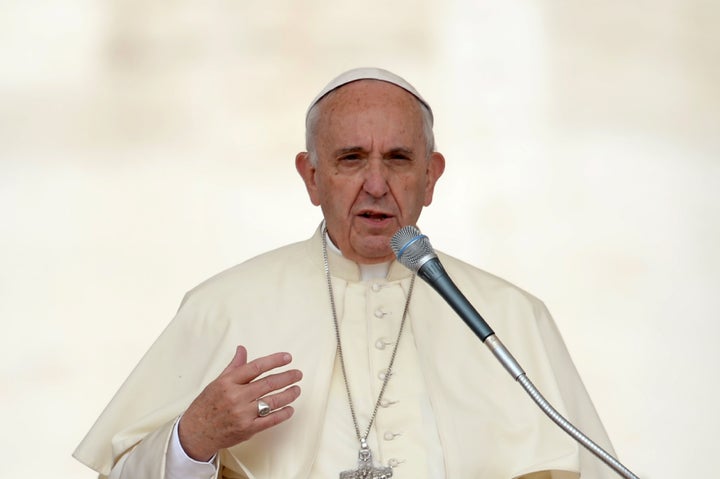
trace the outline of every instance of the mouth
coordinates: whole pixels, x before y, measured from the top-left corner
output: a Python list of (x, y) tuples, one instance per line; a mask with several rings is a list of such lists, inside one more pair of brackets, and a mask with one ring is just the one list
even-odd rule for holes
[(379, 222), (387, 219), (392, 218), (392, 215), (380, 212), (370, 211), (361, 211), (358, 216), (370, 220)]

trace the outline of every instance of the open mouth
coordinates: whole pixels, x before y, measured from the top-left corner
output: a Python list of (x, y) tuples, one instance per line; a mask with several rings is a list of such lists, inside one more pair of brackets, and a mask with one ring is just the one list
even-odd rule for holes
[(367, 211), (360, 214), (361, 217), (378, 221), (390, 218), (390, 216), (383, 213), (376, 213)]

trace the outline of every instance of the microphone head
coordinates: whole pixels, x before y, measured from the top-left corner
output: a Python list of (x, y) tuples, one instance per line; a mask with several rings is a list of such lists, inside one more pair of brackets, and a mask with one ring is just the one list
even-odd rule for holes
[(412, 271), (416, 272), (428, 261), (437, 257), (427, 236), (423, 235), (418, 228), (411, 226), (406, 226), (399, 229), (393, 236), (390, 241), (391, 248), (396, 256), (399, 262)]

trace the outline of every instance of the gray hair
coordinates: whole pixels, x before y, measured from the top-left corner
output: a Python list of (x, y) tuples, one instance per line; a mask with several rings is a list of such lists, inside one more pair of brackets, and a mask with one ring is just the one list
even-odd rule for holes
[[(309, 155), (310, 162), (315, 167), (318, 163), (318, 159), (314, 141), (317, 133), (317, 128), (320, 117), (319, 105), (323, 101), (316, 101), (307, 113), (306, 118), (306, 149)], [(416, 98), (421, 110), (423, 126), (423, 132), (426, 144), (426, 160), (436, 148), (433, 130), (433, 115), (425, 103)], [(325, 100), (338, 90), (334, 90), (326, 94), (322, 100)]]

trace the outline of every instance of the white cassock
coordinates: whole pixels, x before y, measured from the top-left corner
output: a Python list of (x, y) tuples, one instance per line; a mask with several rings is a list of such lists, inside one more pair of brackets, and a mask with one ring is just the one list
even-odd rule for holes
[[(337, 477), (340, 471), (356, 467), (358, 446), (336, 357), (336, 341), (321, 251), (321, 234), (319, 228), (313, 238), (255, 257), (204, 282), (187, 294), (176, 316), (138, 364), (73, 455), (105, 477), (117, 461), (128, 453), (120, 476), (135, 479), (162, 479), (165, 473), (165, 453), (175, 420), (210, 381), (216, 378), (233, 357), (237, 344), (246, 345), (250, 358), (287, 350), (293, 355), (292, 367), (303, 370), (302, 393), (293, 405), (296, 411), (292, 419), (218, 454), (218, 478), (280, 479)], [(368, 439), (376, 461), (395, 465), (394, 478), (462, 479), (565, 478), (602, 479), (616, 474), (556, 427), (538, 408), (452, 310), (426, 283), (417, 280), (391, 381)], [(451, 257), (438, 254), (449, 275), (488, 322), (540, 390), (559, 412), (609, 452), (614, 451), (549, 313), (542, 302), (509, 283)], [(361, 280), (358, 265), (331, 252), (330, 267), (351, 388), (361, 429), (366, 428), (397, 333), (412, 273), (394, 261), (385, 279)]]

